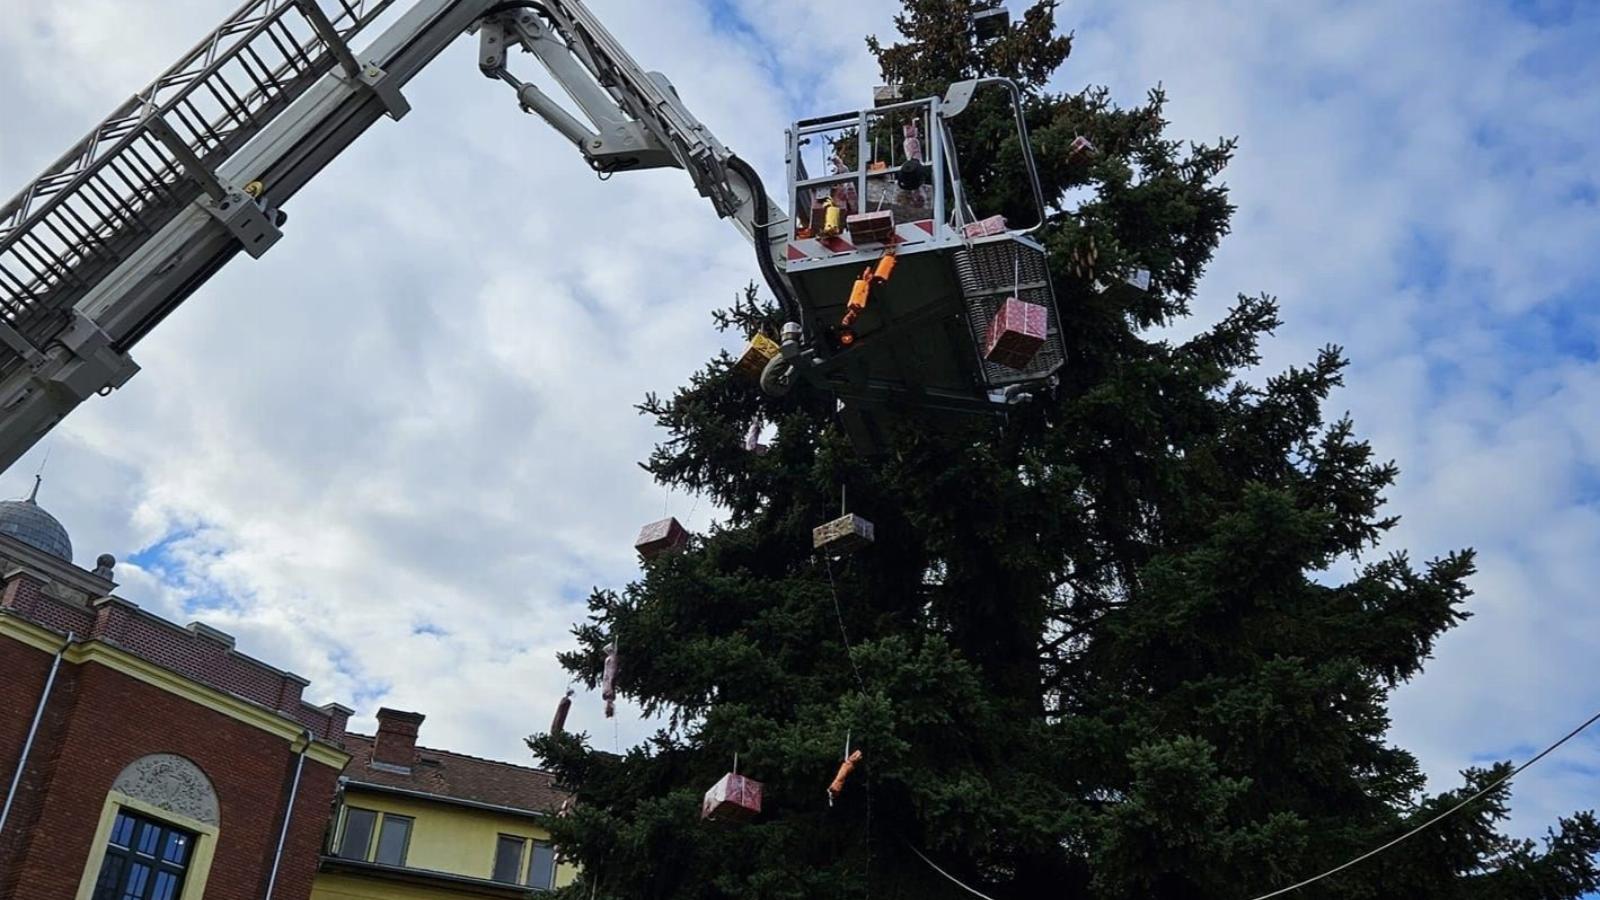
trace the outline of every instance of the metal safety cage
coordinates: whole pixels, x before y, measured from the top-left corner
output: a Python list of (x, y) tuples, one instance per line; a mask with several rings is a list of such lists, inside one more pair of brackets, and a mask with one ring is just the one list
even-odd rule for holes
[[(955, 412), (997, 412), (1017, 386), (1048, 381), (1065, 361), (1059, 315), (1042, 246), (1030, 236), (1043, 220), (1045, 208), (1016, 85), (1007, 79), (990, 78), (958, 83), (943, 96), (895, 102), (853, 112), (798, 121), (787, 132), (787, 194), (796, 205), (790, 218), (785, 270), (801, 304), (811, 345), (797, 372), (848, 401), (874, 408), (926, 407)], [(971, 208), (963, 191), (958, 150), (949, 122), (968, 108), (977, 90), (996, 86), (1009, 92), (1029, 179), (1040, 218), (1017, 229)], [(1046, 308), (1049, 326), (1041, 348), (1018, 369), (983, 358), (988, 331), (1003, 302), (1012, 297)], [(853, 322), (848, 344), (827, 337), (838, 332), (854, 284), (866, 269), (891, 252), (896, 257), (892, 277), (875, 287), (872, 299)], [(828, 206), (839, 207), (841, 217), (869, 215), (872, 228), (834, 230), (821, 217)], [(922, 186), (909, 191), (900, 177), (915, 152)], [(894, 152), (902, 130), (907, 137)]]

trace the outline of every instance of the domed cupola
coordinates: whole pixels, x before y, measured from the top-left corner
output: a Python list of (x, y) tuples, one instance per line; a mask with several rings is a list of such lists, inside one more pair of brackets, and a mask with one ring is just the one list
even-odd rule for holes
[(42, 478), (36, 475), (36, 482), (28, 498), (21, 500), (0, 501), (0, 532), (70, 563), (72, 559), (72, 545), (66, 529), (50, 514), (37, 504), (37, 495)]

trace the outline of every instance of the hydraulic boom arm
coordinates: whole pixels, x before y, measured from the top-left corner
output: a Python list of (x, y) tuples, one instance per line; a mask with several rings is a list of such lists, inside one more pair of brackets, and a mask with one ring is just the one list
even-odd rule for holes
[[(129, 349), (241, 250), (258, 258), (280, 238), (284, 203), (385, 114), (398, 120), (410, 109), (400, 89), (460, 34), (477, 30), (482, 73), (512, 85), (523, 108), (537, 114), (569, 139), (599, 173), (667, 166), (685, 168), (701, 194), (755, 244), (763, 275), (783, 303), (793, 298), (778, 264), (786, 229), (769, 232), (768, 223), (787, 221), (783, 209), (770, 201), (755, 171), (725, 148), (683, 105), (666, 77), (643, 70), (580, 0), (419, 0), (361, 52), (348, 43), (393, 0), (249, 0), (193, 51), (121, 107), (0, 210), (0, 469), (8, 467), (84, 399), (119, 387), (138, 370)], [(519, 46), (536, 56), (583, 114), (581, 119), (509, 70), (507, 52)]]

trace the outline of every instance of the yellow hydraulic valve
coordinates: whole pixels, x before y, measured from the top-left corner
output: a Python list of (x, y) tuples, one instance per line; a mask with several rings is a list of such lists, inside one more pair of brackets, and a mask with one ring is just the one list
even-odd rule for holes
[(844, 328), (848, 329), (866, 307), (873, 286), (888, 282), (896, 265), (896, 257), (892, 251), (882, 256), (874, 266), (866, 267), (853, 285), (847, 304), (847, 310), (841, 323)]

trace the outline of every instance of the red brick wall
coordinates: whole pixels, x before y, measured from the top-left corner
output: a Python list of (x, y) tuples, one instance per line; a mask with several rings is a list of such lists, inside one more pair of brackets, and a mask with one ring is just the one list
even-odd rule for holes
[(152, 615), (115, 596), (95, 600), (88, 606), (81, 606), (46, 595), (41, 581), (23, 571), (8, 580), (0, 594), (0, 607), (7, 607), (28, 620), (61, 633), (73, 632), (79, 640), (100, 639), (198, 682), (288, 715), (311, 729), (323, 740), (340, 740), (348, 717), (337, 709), (312, 706), (301, 699), (305, 680), (233, 650), (228, 644)]
[[(206, 900), (256, 900), (263, 896), (296, 760), (286, 740), (95, 663), (63, 663), (23, 779), (23, 789), (0, 838), (0, 900), (70, 900), (75, 896), (108, 790), (125, 765), (149, 753), (173, 753), (191, 760), (208, 775), (219, 799), (221, 826), (206, 891)], [(276, 900), (306, 900), (309, 895), (338, 771), (307, 758), (275, 892)], [(0, 672), (20, 675), (0, 680), (0, 791), (9, 782), (51, 655), (0, 636)]]

